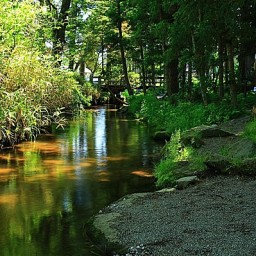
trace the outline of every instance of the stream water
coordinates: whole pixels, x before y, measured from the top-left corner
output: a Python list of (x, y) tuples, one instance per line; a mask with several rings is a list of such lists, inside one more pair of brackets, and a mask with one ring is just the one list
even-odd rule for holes
[(149, 191), (154, 190), (154, 182), (152, 176), (152, 169), (154, 160), (161, 147), (150, 138), (148, 127), (139, 122), (121, 117), (115, 110), (108, 108), (100, 108), (89, 112), (83, 120), (72, 121), (64, 130), (56, 131), (51, 135), (41, 135), (36, 142), (25, 142), (17, 145), (16, 149), (0, 152), (0, 256), (45, 256), (51, 255), (55, 256), (70, 255), (99, 255), (95, 249), (88, 240), (85, 234), (84, 225), (91, 216), (110, 203), (129, 193)]

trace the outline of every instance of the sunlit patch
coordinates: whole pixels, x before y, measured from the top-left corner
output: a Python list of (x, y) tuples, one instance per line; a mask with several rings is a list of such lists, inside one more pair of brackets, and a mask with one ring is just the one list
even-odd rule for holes
[(6, 168), (0, 167), (0, 175), (3, 174), (7, 174), (14, 171), (16, 170), (12, 168)]
[(61, 159), (46, 159), (48, 160), (43, 160), (44, 165), (45, 164), (56, 165), (60, 165), (65, 164), (65, 161)]
[(75, 170), (76, 168), (75, 166), (71, 165), (61, 165), (63, 166), (58, 166), (55, 168), (53, 168), (57, 170), (54, 172), (62, 173), (71, 172)]
[(81, 167), (88, 167), (92, 166), (92, 163), (88, 162), (80, 162), (79, 165)]
[(97, 181), (102, 182), (110, 182), (110, 179), (106, 178), (101, 178)]
[(136, 175), (142, 177), (150, 178), (153, 177), (153, 174), (149, 172), (142, 170), (137, 170), (139, 171), (135, 171), (130, 174)]
[(53, 143), (46, 142), (40, 141), (37, 141), (33, 142), (25, 142), (17, 146), (18, 150), (18, 151), (22, 152), (26, 152), (28, 151), (33, 152), (37, 152), (39, 151), (45, 153), (58, 153), (60, 152), (60, 148), (59, 143), (61, 143), (61, 141), (57, 141)]
[(7, 182), (7, 181), (16, 179), (18, 175), (16, 174), (15, 174), (11, 173), (13, 174), (7, 173), (5, 174), (0, 175), (0, 182)]
[(109, 176), (109, 173), (105, 171), (101, 171), (97, 173), (97, 176)]
[(98, 181), (103, 182), (110, 182), (109, 173), (105, 171), (102, 171), (97, 173)]
[(17, 201), (18, 197), (17, 199), (17, 195), (0, 195), (0, 204), (6, 204), (15, 205)]
[(37, 174), (39, 175), (29, 176), (25, 177), (25, 181), (28, 182), (34, 182), (41, 181), (45, 181), (53, 179), (53, 176), (49, 174)]
[(13, 160), (17, 162), (25, 161), (25, 158), (16, 156), (14, 155), (15, 156), (5, 155), (0, 155), (0, 159), (2, 160), (9, 161)]
[(109, 109), (108, 108), (108, 112), (117, 112), (117, 109), (113, 109), (115, 108), (111, 109), (113, 108)]
[(118, 156), (112, 157), (108, 156), (110, 157), (104, 157), (104, 159), (106, 159), (108, 161), (120, 161), (129, 159), (129, 157), (122, 156)]
[(97, 166), (106, 166), (108, 164), (105, 162), (99, 162), (98, 161)]

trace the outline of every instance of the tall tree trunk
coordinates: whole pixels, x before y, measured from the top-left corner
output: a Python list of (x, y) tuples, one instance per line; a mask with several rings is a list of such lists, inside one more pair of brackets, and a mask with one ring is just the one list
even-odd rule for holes
[(199, 76), (201, 93), (203, 104), (206, 105), (208, 104), (206, 91), (206, 77), (205, 72), (206, 68), (205, 53), (205, 52), (202, 46), (197, 47), (196, 44), (194, 35), (192, 33), (192, 40), (193, 52), (196, 57), (195, 60), (195, 65), (197, 72)]
[(153, 86), (155, 87), (156, 85), (156, 72), (154, 60), (150, 61), (152, 62), (151, 65), (151, 81)]
[(173, 94), (177, 94), (179, 91), (178, 71), (178, 59), (173, 59), (175, 60), (172, 60), (166, 64), (165, 69), (166, 82), (167, 90), (167, 94), (170, 99)]
[(228, 42), (226, 46), (227, 50), (228, 66), (229, 77), (230, 89), (231, 103), (234, 108), (237, 104), (237, 88), (235, 76), (234, 65), (234, 51), (233, 46), (231, 41), (229, 42)]
[(119, 38), (119, 42), (121, 57), (123, 69), (123, 73), (126, 85), (129, 95), (133, 95), (133, 91), (131, 87), (128, 74), (127, 63), (126, 59), (124, 46), (123, 41), (122, 23), (122, 15), (121, 11), (120, 0), (115, 1), (117, 2), (118, 21), (118, 26)]
[(224, 68), (223, 64), (225, 63), (223, 63), (224, 59), (223, 56), (224, 52), (222, 51), (224, 51), (223, 40), (224, 39), (220, 38), (219, 41), (218, 56), (219, 54), (219, 96), (221, 100), (224, 96)]
[(183, 96), (185, 95), (187, 90), (186, 89), (186, 74), (187, 76), (186, 69), (186, 64), (184, 64), (182, 68), (181, 79), (181, 89), (180, 89)]
[(61, 61), (59, 57), (62, 55), (64, 46), (66, 42), (65, 40), (66, 28), (68, 24), (68, 12), (70, 8), (71, 2), (71, 0), (62, 0), (61, 8), (59, 14), (56, 7), (55, 8), (51, 3), (51, 8), (53, 8), (54, 7), (56, 13), (55, 18), (57, 23), (55, 28), (53, 30), (53, 39), (54, 37), (53, 44), (53, 53), (58, 59), (59, 66), (61, 63)]
[(143, 47), (142, 42), (140, 42), (140, 46), (141, 62), (141, 67), (142, 75), (142, 79), (143, 93), (146, 94), (146, 76), (145, 71), (144, 56), (144, 51)]
[(74, 71), (74, 68), (75, 62), (73, 58), (69, 60), (69, 64), (68, 67), (69, 65), (69, 70)]
[(198, 71), (199, 75), (200, 85), (202, 100), (204, 105), (206, 106), (208, 103), (206, 89), (206, 80), (205, 69), (202, 65), (199, 69), (199, 73)]
[(188, 94), (190, 99), (192, 99), (192, 92), (193, 88), (192, 77), (192, 72), (193, 68), (192, 61), (189, 61), (188, 66)]

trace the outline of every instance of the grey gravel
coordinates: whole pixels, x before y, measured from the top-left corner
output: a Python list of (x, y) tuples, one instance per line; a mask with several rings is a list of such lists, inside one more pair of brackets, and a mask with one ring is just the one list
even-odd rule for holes
[(196, 185), (180, 191), (162, 192), (147, 193), (137, 197), (132, 194), (132, 201), (129, 196), (118, 201), (108, 207), (104, 211), (96, 217), (104, 219), (104, 214), (115, 213), (116, 217), (109, 224), (111, 228), (117, 235), (120, 244), (130, 248), (125, 255), (129, 256), (131, 255), (172, 256), (210, 255), (227, 256), (251, 256), (256, 255), (256, 178), (250, 177), (237, 177), (219, 176), (207, 179)]

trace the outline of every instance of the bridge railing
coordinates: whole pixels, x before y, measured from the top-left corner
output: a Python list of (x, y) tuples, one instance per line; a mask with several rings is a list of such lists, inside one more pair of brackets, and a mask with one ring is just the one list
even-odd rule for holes
[[(147, 77), (145, 80), (147, 88), (148, 87), (160, 87), (164, 85), (165, 78), (161, 76), (157, 77), (156, 76), (153, 82), (152, 78)], [(93, 83), (98, 86), (100, 87), (103, 86), (105, 87), (106, 85), (106, 83), (103, 77), (98, 76), (94, 76), (96, 77), (93, 77)], [(108, 86), (111, 87), (116, 87), (125, 86), (125, 84), (124, 80), (122, 80), (118, 82), (113, 80), (114, 81), (108, 81)], [(139, 86), (140, 87), (143, 85)]]

